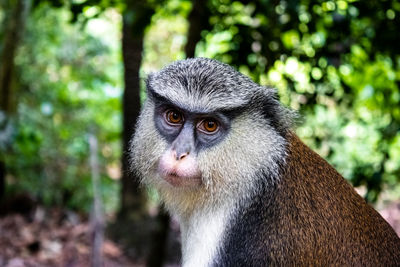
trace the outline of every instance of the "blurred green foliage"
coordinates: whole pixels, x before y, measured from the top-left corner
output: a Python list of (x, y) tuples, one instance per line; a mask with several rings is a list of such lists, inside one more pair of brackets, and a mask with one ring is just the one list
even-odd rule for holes
[(104, 15), (102, 19), (92, 20), (85, 24), (70, 24), (70, 12), (64, 9), (56, 9), (43, 5), (33, 11), (28, 21), (23, 44), (19, 49), (15, 62), (17, 69), (18, 104), (14, 122), (14, 131), (12, 139), (12, 146), (5, 160), (10, 175), (7, 179), (9, 184), (8, 191), (25, 190), (30, 192), (46, 204), (65, 205), (71, 208), (88, 211), (92, 202), (92, 194), (88, 139), (89, 132), (93, 132), (99, 140), (102, 178), (102, 192), (108, 201), (104, 203), (107, 210), (115, 210), (118, 203), (118, 193), (119, 183), (115, 179), (119, 177), (121, 114), (120, 99), (122, 84), (122, 66), (120, 60), (118, 23), (110, 23), (111, 19), (119, 19), (119, 15), (112, 11)]
[[(209, 0), (207, 6), (210, 15), (208, 25), (203, 25), (202, 40), (197, 44), (196, 55), (215, 58), (232, 65), (261, 84), (276, 87), (283, 103), (300, 112), (301, 118), (297, 132), (306, 142), (331, 163), (356, 186), (366, 187), (365, 197), (370, 201), (375, 201), (382, 190), (387, 190), (394, 198), (400, 196), (400, 45), (400, 4), (395, 0), (377, 1), (324, 1), (310, 0), (280, 1), (258, 0)], [(91, 202), (88, 133), (93, 131), (99, 140), (103, 195), (107, 210), (115, 210), (118, 200), (119, 186), (121, 117), (122, 69), (120, 45), (121, 17), (119, 13), (123, 8), (123, 2), (115, 1), (116, 9), (106, 9), (113, 3), (106, 1), (95, 1), (92, 8), (89, 1), (71, 1), (78, 6), (72, 12), (68, 7), (56, 8), (43, 4), (37, 5), (28, 20), (27, 30), (15, 61), (17, 67), (18, 107), (13, 122), (12, 138), (8, 141), (12, 147), (7, 149), (6, 162), (9, 173), (10, 191), (28, 190), (49, 204), (60, 204), (79, 209), (89, 209)], [(161, 2), (151, 1), (157, 8), (145, 35), (141, 78), (175, 60), (183, 58), (189, 24), (187, 18), (191, 8), (191, 0), (169, 0)], [(5, 147), (0, 138), (0, 149), (5, 151)], [(3, 30), (0, 24), (0, 41)], [(0, 20), (5, 16), (0, 10)]]

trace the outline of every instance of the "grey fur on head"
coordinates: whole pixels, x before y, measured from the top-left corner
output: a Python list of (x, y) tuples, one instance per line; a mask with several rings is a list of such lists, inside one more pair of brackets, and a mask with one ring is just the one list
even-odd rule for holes
[(136, 129), (131, 148), (132, 166), (146, 184), (150, 184), (158, 189), (167, 207), (180, 217), (185, 216), (202, 206), (207, 207), (219, 205), (233, 204), (246, 197), (250, 197), (259, 187), (257, 183), (267, 175), (270, 179), (264, 183), (274, 183), (279, 175), (279, 165), (285, 161), (286, 153), (286, 132), (290, 130), (293, 115), (290, 111), (281, 105), (277, 99), (275, 90), (258, 85), (249, 78), (235, 70), (228, 65), (211, 59), (201, 58), (195, 58), (175, 62), (156, 73), (149, 75), (147, 82), (147, 90), (187, 110), (206, 113), (221, 110), (241, 109), (240, 114), (232, 119), (231, 130), (223, 141), (217, 145), (198, 153), (197, 158), (202, 175), (202, 187), (198, 189), (175, 188), (159, 177), (157, 167), (160, 157), (169, 145), (156, 130), (153, 119), (155, 105), (153, 97), (148, 97), (143, 107)]

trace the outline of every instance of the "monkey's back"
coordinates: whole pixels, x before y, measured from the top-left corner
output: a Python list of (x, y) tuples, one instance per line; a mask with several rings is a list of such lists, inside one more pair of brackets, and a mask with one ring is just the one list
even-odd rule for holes
[(225, 241), (220, 250), (220, 255), (214, 263), (218, 266), (258, 266), (273, 265), (286, 266), (290, 265), (349, 266), (400, 266), (400, 239), (385, 220), (357, 194), (350, 184), (332, 167), (323, 159), (305, 145), (293, 134), (288, 134), (288, 156), (282, 172), (281, 180), (276, 186), (260, 185), (264, 187), (261, 194), (257, 195), (249, 206), (238, 209), (231, 227), (227, 230)]

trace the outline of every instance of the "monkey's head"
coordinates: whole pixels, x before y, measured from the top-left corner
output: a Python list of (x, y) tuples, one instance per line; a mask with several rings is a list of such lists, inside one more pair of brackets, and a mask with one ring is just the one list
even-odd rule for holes
[(132, 142), (131, 155), (133, 168), (140, 176), (143, 182), (157, 188), (167, 207), (182, 215), (211, 202), (215, 204), (255, 191), (257, 180), (266, 175), (271, 178), (265, 183), (274, 183), (279, 176), (279, 164), (285, 160), (286, 141), (285, 136), (291, 124), (290, 113), (278, 101), (274, 90), (260, 86), (228, 65), (210, 59), (196, 58), (176, 62), (156, 73), (150, 75), (147, 80), (147, 99), (142, 109), (136, 128), (136, 132)]

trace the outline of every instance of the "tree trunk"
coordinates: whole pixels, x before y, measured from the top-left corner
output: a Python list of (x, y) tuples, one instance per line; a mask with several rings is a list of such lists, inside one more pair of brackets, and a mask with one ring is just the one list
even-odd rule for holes
[(102, 250), (104, 238), (104, 224), (103, 207), (101, 195), (100, 190), (100, 175), (98, 153), (98, 144), (97, 137), (91, 132), (88, 139), (90, 151), (90, 163), (92, 183), (93, 197), (93, 204), (91, 218), (92, 243), (91, 260), (91, 267), (103, 266), (103, 257)]
[[(6, 117), (6, 124), (11, 113), (14, 109), (14, 100), (12, 84), (14, 68), (15, 67), (14, 62), (15, 53), (24, 30), (25, 20), (29, 12), (31, 4), (31, 0), (19, 0), (17, 1), (10, 1), (9, 5), (10, 12), (5, 12), (6, 16), (4, 19), (4, 32), (2, 52), (0, 59), (0, 113), (4, 113)], [(2, 154), (0, 154), (0, 201), (3, 197), (5, 192), (6, 183), (5, 179), (6, 173), (6, 168)]]
[(192, 9), (189, 15), (188, 19), (189, 23), (189, 27), (187, 41), (185, 48), (186, 58), (193, 58), (195, 55), (195, 49), (197, 44), (201, 39), (201, 31), (208, 27), (209, 12), (207, 8), (207, 0), (192, 0)]
[(0, 208), (4, 196), (5, 190), (5, 176), (6, 174), (5, 165), (0, 156)]
[[(130, 14), (128, 9), (128, 13), (124, 15), (123, 20), (122, 50), (124, 65), (124, 74), (125, 88), (123, 96), (123, 134), (122, 173), (122, 188), (120, 216), (127, 217), (131, 211), (142, 214), (145, 213), (146, 201), (145, 195), (139, 188), (139, 182), (137, 177), (134, 177), (130, 170), (129, 159), (129, 143), (134, 132), (134, 127), (140, 111), (140, 79), (139, 74), (142, 58), (144, 29), (140, 29), (130, 22)], [(132, 12), (140, 12), (136, 10)]]

